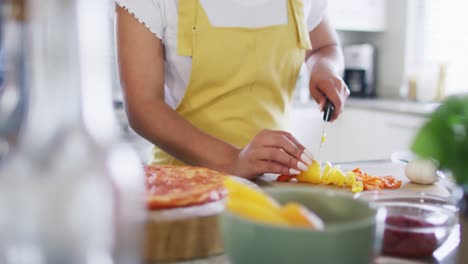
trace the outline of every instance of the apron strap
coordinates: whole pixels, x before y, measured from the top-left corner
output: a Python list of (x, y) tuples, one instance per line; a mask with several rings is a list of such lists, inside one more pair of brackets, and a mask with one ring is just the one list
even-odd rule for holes
[(192, 47), (193, 43), (193, 30), (195, 30), (196, 22), (196, 17), (198, 0), (179, 0), (178, 21), (178, 36), (177, 47), (178, 55), (183, 56), (187, 56), (191, 57), (193, 53)]
[(304, 5), (303, 0), (290, 0), (293, 10), (292, 14), (293, 13), (295, 19), (298, 37), (300, 47), (306, 50), (311, 50), (312, 48), (311, 41), (310, 43), (309, 33), (306, 26), (304, 15)]

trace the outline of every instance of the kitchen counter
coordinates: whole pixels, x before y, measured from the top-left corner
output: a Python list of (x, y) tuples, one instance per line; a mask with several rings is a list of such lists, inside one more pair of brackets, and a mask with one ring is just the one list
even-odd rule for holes
[(408, 101), (389, 99), (365, 99), (349, 98), (345, 106), (346, 107), (350, 107), (357, 108), (374, 110), (387, 112), (391, 112), (405, 114), (410, 114), (423, 116), (427, 116), (431, 114), (439, 105), (439, 103), (426, 103), (422, 102)]
[[(427, 260), (418, 260), (398, 259), (387, 257), (378, 257), (375, 262), (377, 264), (385, 264), (389, 263), (396, 264), (418, 264), (431, 263), (457, 264), (456, 255), (460, 248), (460, 226), (457, 226), (447, 240), (434, 254), (434, 258)], [(382, 161), (373, 161), (354, 163), (341, 163), (342, 168), (350, 168), (359, 167), (371, 173), (383, 172), (384, 171), (391, 174), (397, 178), (401, 178), (405, 165), (393, 163), (387, 159)], [(437, 184), (428, 186), (418, 185), (406, 182), (402, 189), (413, 192), (422, 192), (436, 194), (440, 194), (441, 196), (445, 196), (449, 194), (442, 182), (438, 182)], [(229, 260), (224, 255), (220, 255), (204, 259), (178, 262), (173, 262), (173, 264), (230, 264)], [(260, 185), (273, 186), (269, 183), (274, 177), (265, 176), (256, 181)], [(466, 234), (466, 226), (468, 223), (468, 219), (462, 219), (461, 224), (464, 228), (463, 230)]]
[[(392, 99), (385, 99), (375, 98), (371, 99), (363, 98), (349, 98), (346, 103), (345, 108), (352, 108), (370, 110), (380, 111), (385, 112), (405, 114), (409, 114), (419, 116), (429, 116), (439, 105), (439, 103), (426, 103), (422, 102), (408, 101)], [(317, 104), (312, 101), (296, 101), (293, 103), (293, 107), (309, 107)]]

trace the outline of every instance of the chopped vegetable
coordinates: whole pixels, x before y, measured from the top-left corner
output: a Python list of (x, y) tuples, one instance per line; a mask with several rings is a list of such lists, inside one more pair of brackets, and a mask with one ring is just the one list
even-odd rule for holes
[(339, 187), (351, 188), (352, 192), (358, 192), (368, 190), (375, 190), (379, 191), (385, 189), (397, 189), (401, 187), (403, 181), (396, 181), (394, 177), (390, 176), (373, 176), (361, 171), (360, 167), (353, 170), (344, 172), (341, 170), (339, 165), (334, 167), (330, 162), (325, 163), (323, 171), (319, 162), (315, 161), (313, 163), (306, 172), (302, 172), (298, 176), (280, 175), (277, 179), (278, 182), (287, 182), (294, 178), (296, 178), (298, 182), (333, 185)]
[(326, 140), (326, 133), (323, 133), (322, 137), (321, 138), (321, 144), (323, 144)]
[(228, 191), (226, 206), (227, 210), (243, 218), (262, 223), (290, 227), (304, 227), (316, 230), (321, 230), (325, 227), (322, 219), (309, 209), (295, 202), (290, 202), (283, 206), (279, 205), (279, 203), (263, 191), (228, 178), (224, 181), (224, 185)]
[(357, 175), (356, 178), (358, 181), (362, 181), (364, 185), (364, 190), (373, 190), (392, 189), (396, 189), (400, 187), (401, 187), (402, 182), (400, 181), (396, 181), (394, 177), (390, 176), (382, 176), (384, 177), (376, 176), (372, 176), (366, 173), (364, 173), (359, 169), (361, 168), (357, 168), (352, 171)]
[(363, 191), (363, 183), (360, 181), (355, 181), (352, 185), (352, 192), (355, 193)]
[(316, 183), (316, 184), (321, 183), (322, 179), (321, 178), (321, 165), (318, 161), (313, 161), (313, 162), (309, 167), (307, 171), (302, 172), (296, 177), (299, 182)]
[(295, 178), (295, 176), (289, 175), (281, 175), (277, 177), (277, 181), (280, 182), (288, 182), (293, 179)]
[(315, 229), (320, 230), (324, 229), (324, 225), (323, 220), (314, 213), (302, 205), (295, 202), (289, 202), (283, 206), (280, 211), (280, 215), (287, 220), (290, 225), (301, 227), (306, 227)]
[(405, 168), (405, 174), (409, 180), (415, 183), (422, 184), (434, 184), (437, 180), (437, 175), (438, 165), (434, 161), (427, 159), (428, 160), (419, 159), (409, 161)]
[(280, 207), (279, 203), (265, 194), (231, 178), (229, 176), (224, 182), (224, 186), (228, 191), (229, 199), (240, 199), (248, 201), (248, 203), (254, 203), (264, 208), (268, 208), (270, 210), (278, 210)]
[(326, 162), (325, 165), (325, 167), (322, 174), (322, 181), (326, 181), (329, 178), (331, 170), (332, 170), (333, 166), (330, 162)]
[(345, 183), (347, 187), (352, 187), (352, 185), (355, 181), (356, 183), (356, 178), (354, 173), (352, 171), (348, 171), (347, 173), (346, 171), (346, 176)]

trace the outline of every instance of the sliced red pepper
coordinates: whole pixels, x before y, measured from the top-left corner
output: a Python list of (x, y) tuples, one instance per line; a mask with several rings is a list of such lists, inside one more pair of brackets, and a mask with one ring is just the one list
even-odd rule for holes
[(389, 180), (386, 180), (384, 184), (386, 184), (383, 186), (387, 189), (397, 189), (401, 187), (402, 183), (402, 181), (395, 181), (393, 178), (393, 182)]
[(381, 177), (388, 181), (392, 183), (393, 183), (395, 182), (395, 178), (391, 176), (385, 176)]
[(364, 183), (364, 190), (378, 190), (378, 191), (382, 190), (379, 186), (371, 184)]
[(294, 178), (295, 178), (295, 176), (287, 175), (281, 175), (277, 177), (276, 181), (281, 182), (288, 182)]

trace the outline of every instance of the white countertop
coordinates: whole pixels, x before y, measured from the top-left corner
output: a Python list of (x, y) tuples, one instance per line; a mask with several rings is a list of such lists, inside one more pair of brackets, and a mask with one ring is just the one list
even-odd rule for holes
[[(428, 116), (436, 110), (440, 103), (423, 102), (409, 101), (393, 99), (367, 98), (349, 98), (346, 103), (345, 108), (352, 108), (373, 110), (378, 111), (395, 113), (408, 114), (422, 116)], [(309, 107), (312, 105), (316, 105), (314, 101), (300, 102), (295, 101), (293, 104), (294, 107)]]
[(421, 115), (425, 116), (429, 115), (436, 110), (440, 103), (430, 103), (410, 101), (399, 100), (391, 99), (366, 99), (350, 98), (347, 102), (345, 107), (350, 107), (359, 108), (370, 109), (389, 112), (395, 112), (408, 114)]
[[(373, 263), (380, 264), (410, 264), (455, 263), (456, 251), (459, 246), (460, 240), (460, 226), (456, 226), (447, 241), (438, 249), (434, 253), (433, 258), (427, 259), (402, 259), (390, 257), (380, 256), (375, 259)], [(403, 179), (404, 163), (396, 163), (389, 160), (385, 160), (381, 161), (369, 161), (346, 163), (340, 164), (343, 169), (352, 169), (357, 166), (372, 174), (380, 174), (382, 175), (389, 174), (398, 179)], [(444, 196), (449, 195), (445, 187), (443, 182), (439, 182), (431, 186), (426, 185), (424, 186), (411, 183), (405, 180), (402, 190), (410, 192), (433, 194)], [(230, 262), (225, 255), (219, 255), (202, 259), (177, 262), (173, 262), (170, 264), (230, 264)], [(270, 180), (260, 179), (264, 184)], [(312, 188), (315, 187), (308, 185)]]

